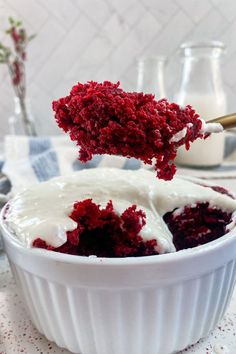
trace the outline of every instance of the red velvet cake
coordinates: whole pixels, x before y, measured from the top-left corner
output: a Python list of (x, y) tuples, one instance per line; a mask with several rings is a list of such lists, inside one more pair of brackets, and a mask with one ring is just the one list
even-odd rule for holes
[(86, 256), (93, 255), (101, 257), (117, 257), (140, 256), (145, 256), (157, 254), (155, 250), (156, 240), (143, 241), (139, 233), (145, 223), (145, 213), (140, 210), (137, 210), (135, 204), (124, 211), (120, 217), (115, 213), (111, 200), (104, 209), (89, 199), (83, 201), (75, 203), (73, 211), (70, 216), (77, 224), (77, 228), (73, 231), (67, 233), (67, 242), (59, 248), (55, 248), (49, 245), (38, 237), (33, 243), (33, 247), (43, 248), (69, 254)]
[(184, 145), (189, 149), (189, 143), (202, 136), (202, 122), (191, 106), (181, 107), (174, 103), (170, 103), (165, 99), (156, 101), (153, 95), (133, 92), (126, 92), (119, 88), (119, 83), (114, 84), (110, 82), (98, 83), (92, 81), (85, 84), (79, 83), (73, 87), (69, 95), (53, 102), (53, 108), (58, 125), (65, 131), (69, 133), (70, 137), (80, 148), (80, 161), (85, 162), (91, 159), (94, 154), (101, 154), (120, 155), (139, 159), (150, 165), (154, 160), (157, 177), (168, 180), (173, 178), (176, 168), (173, 162), (178, 147)]

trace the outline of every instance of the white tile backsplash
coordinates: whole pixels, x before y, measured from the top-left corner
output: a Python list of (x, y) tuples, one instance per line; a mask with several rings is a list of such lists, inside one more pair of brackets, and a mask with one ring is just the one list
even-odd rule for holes
[[(25, 18), (30, 25), (32, 30), (33, 31), (40, 31), (40, 30), (50, 14), (44, 4), (48, 1), (46, 0), (42, 1), (22, 0), (18, 1), (14, 0), (5, 0), (7, 14), (6, 12), (6, 17), (11, 16), (12, 10), (16, 12), (18, 14), (18, 18), (25, 20)], [(60, 8), (58, 5), (58, 10), (60, 10)]]
[(187, 0), (189, 1), (183, 0), (176, 0), (177, 3), (182, 9), (186, 14), (188, 16), (192, 19), (190, 20), (195, 22), (193, 23), (197, 23), (202, 20), (201, 19), (205, 17), (212, 8), (210, 1), (202, 0)]
[[(42, 67), (42, 68), (36, 75), (36, 79), (46, 91), (50, 91), (56, 87), (64, 78), (71, 67), (74, 63), (79, 61), (79, 58), (87, 48), (91, 41), (96, 38), (96, 28), (94, 24), (85, 16), (80, 16), (74, 26), (67, 33), (61, 40), (60, 45), (56, 46), (56, 47), (49, 58), (47, 58), (46, 63)], [(77, 81), (76, 75), (75, 71), (75, 81)]]
[[(47, 10), (49, 14), (50, 19), (55, 16), (55, 20), (57, 20), (63, 29), (64, 30), (68, 31), (74, 23), (78, 18), (78, 11), (77, 2), (73, 0), (52, 0), (48, 1), (41, 1), (41, 3)], [(57, 9), (56, 11), (54, 10)]]
[[(40, 72), (43, 67), (47, 68), (45, 64), (57, 48), (60, 47), (61, 38), (64, 38), (67, 33), (64, 27), (63, 27), (55, 20), (51, 21), (49, 17), (42, 27), (40, 31), (37, 36), (37, 40), (33, 40), (29, 45), (28, 50), (28, 58), (30, 62), (35, 64), (27, 66), (27, 76), (29, 82), (36, 79), (38, 72)], [(42, 43), (47, 43), (50, 44), (46, 46), (38, 45), (38, 40)]]
[(160, 23), (164, 26), (171, 22), (171, 20), (174, 15), (179, 9), (180, 8), (176, 3), (175, 1), (171, 0), (167, 0), (163, 1), (159, 0), (141, 0), (142, 5), (151, 13), (155, 16), (159, 23)]
[(219, 9), (211, 8), (211, 9), (207, 14), (206, 16), (202, 17), (200, 21), (196, 24), (193, 27), (192, 32), (188, 33), (187, 38), (191, 40), (208, 39), (208, 38), (216, 40), (220, 38), (221, 34), (225, 31), (228, 26), (228, 22), (224, 20), (224, 16), (217, 10)]
[(236, 17), (236, 1), (232, 0), (211, 0), (213, 4), (217, 8), (219, 9), (220, 13), (222, 13), (224, 15), (225, 19), (229, 21), (230, 22), (234, 21)]
[(187, 34), (192, 28), (193, 25), (188, 16), (181, 10), (172, 16), (171, 23), (173, 25), (166, 25), (162, 30), (159, 35), (153, 40), (149, 47), (145, 49), (146, 53), (149, 55), (153, 55), (156, 53), (163, 55), (172, 56), (176, 51), (181, 42), (184, 40)]
[(78, 8), (78, 11), (87, 16), (89, 20), (95, 24), (96, 24), (98, 29), (99, 29), (108, 21), (111, 11), (109, 4), (110, 3), (105, 0), (74, 0), (74, 3), (76, 3)]
[[(31, 99), (33, 113), (36, 119), (39, 132), (45, 134), (58, 132), (51, 109), (51, 99), (68, 94), (70, 87), (78, 81), (97, 80), (101, 81), (106, 79), (114, 81), (120, 80), (125, 89), (135, 90), (137, 73), (136, 60), (139, 56), (168, 55), (169, 59), (166, 73), (167, 91), (170, 98), (176, 88), (176, 84), (180, 70), (180, 64), (177, 52), (179, 44), (187, 40), (216, 39), (223, 40), (228, 48), (228, 54), (224, 57), (223, 69), (225, 85), (229, 101), (229, 111), (236, 111), (236, 72), (235, 68), (236, 58), (236, 0), (77, 0), (23, 0), (19, 1), (11, 0), (0, 0), (0, 40), (7, 37), (3, 34), (9, 15), (23, 19), (29, 32), (37, 32), (37, 36), (30, 45), (27, 65), (28, 93)], [(13, 109), (13, 91), (10, 84), (6, 67), (0, 66), (0, 138), (7, 132), (7, 120)]]

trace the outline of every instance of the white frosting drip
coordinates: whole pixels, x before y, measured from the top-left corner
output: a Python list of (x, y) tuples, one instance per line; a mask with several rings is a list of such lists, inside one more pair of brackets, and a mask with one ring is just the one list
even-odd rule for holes
[(174, 134), (170, 140), (170, 143), (177, 142), (178, 142), (185, 137), (187, 132), (187, 128), (186, 127), (184, 128), (175, 134)]
[(188, 123), (183, 129), (179, 131), (175, 134), (172, 137), (169, 142), (171, 143), (178, 142), (184, 138), (185, 138), (188, 130), (187, 128), (191, 129), (193, 125), (192, 123)]
[[(204, 120), (200, 119), (202, 123), (202, 127), (200, 131), (200, 133), (204, 134), (217, 133), (223, 132), (223, 126), (219, 123), (206, 123)], [(169, 142), (171, 143), (178, 142), (185, 137), (187, 133), (187, 129), (189, 128), (191, 129), (193, 125), (192, 123), (188, 123), (184, 128), (173, 135)]]
[(158, 180), (151, 171), (143, 170), (133, 171), (107, 168), (99, 168), (80, 171), (68, 176), (58, 177), (46, 182), (32, 186), (15, 196), (11, 202), (7, 214), (7, 223), (19, 239), (26, 247), (30, 247), (34, 239), (39, 237), (56, 248), (66, 242), (66, 232), (76, 228), (76, 223), (69, 217), (75, 201), (91, 198), (102, 206), (106, 205), (108, 201), (112, 200), (116, 212), (120, 214), (128, 207), (135, 204), (146, 213), (146, 224), (142, 229), (141, 234), (144, 240), (156, 238), (158, 244), (157, 251), (162, 253), (175, 251), (171, 234), (162, 218), (165, 213), (174, 209), (199, 202), (209, 202), (211, 206), (217, 206), (226, 211), (232, 212), (236, 210), (236, 201), (227, 196), (183, 179), (177, 177), (170, 181)]
[(224, 131), (223, 126), (219, 123), (208, 123), (201, 119), (202, 123), (201, 133), (205, 134), (212, 133), (219, 133)]

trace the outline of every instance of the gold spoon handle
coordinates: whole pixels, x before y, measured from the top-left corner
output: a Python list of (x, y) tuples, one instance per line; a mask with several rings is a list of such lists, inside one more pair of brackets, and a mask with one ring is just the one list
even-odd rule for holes
[(232, 114), (227, 115), (216, 118), (212, 120), (207, 121), (207, 123), (220, 123), (223, 127), (225, 129), (235, 128), (236, 126), (236, 113), (232, 113)]

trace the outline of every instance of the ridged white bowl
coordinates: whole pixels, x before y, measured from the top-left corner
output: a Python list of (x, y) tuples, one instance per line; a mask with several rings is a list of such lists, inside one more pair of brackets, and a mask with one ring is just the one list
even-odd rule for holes
[(217, 240), (199, 247), (165, 255), (134, 258), (112, 259), (74, 256), (37, 249), (28, 249), (22, 246), (6, 227), (3, 217), (3, 211), (1, 221), (4, 245), (16, 280), (18, 284), (32, 320), (37, 329), (49, 339), (75, 353), (94, 354), (166, 354), (178, 351), (206, 336), (210, 330), (214, 328), (224, 314), (232, 294), (236, 277), (236, 233), (231, 232)]

